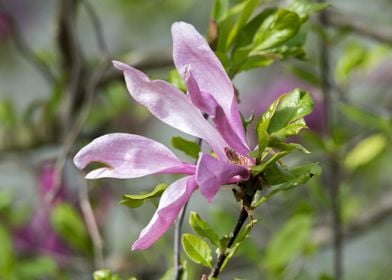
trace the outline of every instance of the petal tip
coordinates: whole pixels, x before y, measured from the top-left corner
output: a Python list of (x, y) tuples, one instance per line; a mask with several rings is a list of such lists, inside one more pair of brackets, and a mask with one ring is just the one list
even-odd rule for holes
[(124, 71), (130, 67), (128, 65), (124, 63), (119, 61), (113, 60), (112, 62), (114, 67), (119, 70), (122, 71)]

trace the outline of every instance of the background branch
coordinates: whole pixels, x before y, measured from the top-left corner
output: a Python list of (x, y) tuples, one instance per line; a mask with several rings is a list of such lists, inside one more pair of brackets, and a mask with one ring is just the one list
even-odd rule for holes
[[(341, 181), (340, 167), (338, 161), (338, 156), (334, 151), (330, 151), (327, 155), (326, 165), (323, 172), (325, 184), (328, 190), (330, 195), (331, 211), (333, 231), (333, 242), (334, 256), (333, 260), (334, 266), (334, 280), (340, 280), (343, 276), (343, 247), (342, 228), (341, 207), (339, 186)], [(328, 34), (326, 33), (320, 36), (320, 44), (320, 75), (321, 87), (323, 95), (324, 116), (326, 125), (326, 135), (330, 140), (334, 140), (335, 124), (334, 118), (335, 112), (335, 107), (333, 86), (334, 84), (331, 73), (330, 56), (330, 52), (328, 42)], [(320, 24), (325, 30), (329, 23), (329, 18), (327, 13), (325, 10), (320, 13), (319, 18)]]
[[(344, 238), (349, 239), (358, 237), (362, 235), (368, 231), (374, 229), (374, 227), (380, 224), (392, 216), (392, 193), (387, 193), (389, 194), (384, 195), (378, 203), (374, 203), (374, 206), (369, 208), (365, 211), (356, 215), (356, 218), (351, 221), (345, 228), (343, 235)], [(321, 225), (314, 228), (313, 233), (311, 238), (314, 243), (319, 246), (326, 246), (330, 244), (333, 240), (333, 229), (329, 226), (325, 225)]]
[(15, 44), (16, 48), (23, 57), (34, 67), (40, 72), (49, 85), (53, 85), (56, 81), (56, 79), (50, 68), (46, 63), (46, 62), (39, 58), (30, 47), (23, 37), (23, 36), (14, 17), (7, 8), (5, 4), (0, 0), (0, 13), (4, 15), (7, 19), (10, 28), (11, 34)]
[(324, 13), (328, 15), (328, 25), (333, 27), (340, 28), (345, 28), (350, 30), (362, 36), (370, 38), (386, 44), (392, 45), (392, 28), (386, 26), (382, 26), (376, 25), (369, 21), (363, 20), (363, 18), (360, 19), (346, 13), (342, 14), (335, 9), (330, 9)]

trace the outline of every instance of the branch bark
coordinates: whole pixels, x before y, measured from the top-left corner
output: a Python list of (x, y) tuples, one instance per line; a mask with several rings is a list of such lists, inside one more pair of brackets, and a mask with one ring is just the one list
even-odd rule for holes
[[(368, 208), (366, 211), (361, 213), (346, 226), (342, 236), (346, 239), (350, 239), (358, 237), (362, 235), (368, 231), (374, 229), (374, 227), (382, 223), (392, 216), (392, 192), (385, 195), (381, 198), (379, 202), (375, 203), (373, 207)], [(319, 246), (324, 247), (328, 245), (332, 242), (333, 238), (333, 229), (329, 226), (325, 225), (321, 225), (314, 228), (312, 236), (312, 240), (315, 244)]]
[[(327, 156), (327, 161), (324, 170), (324, 174), (325, 184), (330, 194), (331, 210), (333, 233), (333, 240), (334, 256), (333, 260), (334, 266), (334, 280), (340, 280), (343, 276), (343, 243), (342, 228), (341, 207), (339, 186), (341, 181), (340, 167), (338, 161), (338, 155), (332, 150)], [(325, 36), (321, 36), (319, 44), (320, 46), (320, 62), (321, 88), (323, 93), (324, 103), (323, 101), (325, 115), (326, 129), (326, 136), (332, 140), (334, 136), (335, 120), (334, 122), (335, 111), (334, 92), (333, 88), (334, 82), (332, 78), (330, 66), (330, 52), (328, 42), (327, 33)], [(319, 16), (319, 21), (325, 31), (329, 24), (329, 18), (328, 14), (324, 9)]]
[(343, 28), (348, 29), (362, 36), (387, 44), (392, 45), (392, 28), (385, 26), (376, 26), (371, 22), (351, 16), (346, 13), (343, 14), (334, 9), (331, 9), (325, 12), (328, 16), (329, 21), (327, 25), (337, 28)]

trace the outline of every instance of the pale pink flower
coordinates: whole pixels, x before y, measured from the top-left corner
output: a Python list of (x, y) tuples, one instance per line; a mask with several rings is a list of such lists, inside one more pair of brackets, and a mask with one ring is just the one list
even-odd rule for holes
[[(133, 251), (148, 248), (165, 233), (175, 220), (180, 211), (197, 187), (208, 200), (212, 200), (222, 185), (241, 181), (249, 177), (250, 166), (254, 164), (254, 160), (248, 156), (249, 150), (236, 99), (233, 86), (222, 65), (205, 40), (192, 25), (183, 22), (179, 22), (172, 25), (173, 49), (173, 57), (176, 68), (186, 83), (189, 93), (185, 94), (165, 81), (159, 80), (150, 80), (145, 74), (134, 68), (118, 61), (113, 62), (115, 67), (123, 72), (128, 90), (135, 100), (146, 107), (152, 114), (167, 124), (195, 137), (203, 139), (215, 153), (216, 157), (204, 153), (200, 154), (196, 165), (179, 160), (167, 147), (150, 139), (137, 135), (118, 133), (105, 135), (94, 140), (80, 151), (74, 158), (75, 165), (81, 169), (93, 162), (100, 162), (106, 165), (87, 174), (86, 179), (93, 179), (106, 177), (119, 178), (135, 178), (153, 174), (182, 174), (186, 176), (171, 184), (162, 195), (157, 209), (149, 224), (142, 231), (138, 239), (132, 246)], [(203, 117), (204, 112), (212, 119), (212, 124)]]

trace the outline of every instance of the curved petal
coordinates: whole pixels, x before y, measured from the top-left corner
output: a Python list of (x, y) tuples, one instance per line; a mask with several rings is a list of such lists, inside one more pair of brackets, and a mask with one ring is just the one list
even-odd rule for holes
[(236, 98), (233, 86), (220, 61), (215, 55), (204, 38), (202, 37), (192, 25), (182, 22), (177, 22), (172, 25), (173, 49), (173, 58), (175, 65), (179, 72), (187, 83), (187, 87), (190, 87), (187, 77), (187, 72), (191, 71), (194, 81), (203, 95), (209, 94), (215, 99), (217, 103), (224, 111), (227, 121), (238, 136), (245, 147), (247, 145), (245, 134), (239, 112)]
[(148, 225), (142, 230), (137, 240), (132, 246), (132, 250), (142, 250), (148, 248), (160, 238), (169, 228), (174, 222), (178, 214), (197, 187), (193, 176), (187, 176), (175, 182), (168, 187), (162, 195), (159, 204), (158, 208)]
[(164, 81), (158, 80), (151, 81), (144, 73), (121, 62), (113, 61), (115, 67), (124, 72), (124, 75), (128, 90), (137, 102), (148, 108), (151, 113), (164, 122), (186, 133), (205, 140), (210, 146), (220, 157), (224, 158), (224, 147), (228, 146), (222, 137), (202, 115), (200, 111), (193, 105), (189, 98), (179, 90), (168, 83)]
[(233, 127), (229, 124), (227, 119), (221, 107), (217, 107), (216, 110), (215, 116), (213, 119), (216, 128), (221, 134), (230, 146), (231, 147), (241, 154), (246, 157), (249, 157), (248, 154), (250, 150), (246, 143), (244, 143), (240, 137), (233, 131)]
[(235, 176), (239, 176), (238, 180), (242, 179), (243, 180), (248, 178), (250, 174), (248, 169), (244, 166), (228, 163), (217, 159), (207, 154), (202, 154), (199, 158), (197, 165), (196, 176), (196, 181), (199, 186), (201, 193), (211, 202), (214, 197), (219, 190), (222, 185), (233, 182), (232, 178)]
[(193, 165), (184, 163), (177, 158), (168, 148), (161, 144), (148, 138), (131, 134), (119, 133), (115, 133), (102, 136), (94, 140), (78, 152), (74, 158), (75, 165), (80, 169), (82, 169), (92, 162), (99, 162), (104, 163), (108, 167), (99, 168), (94, 170), (87, 174), (86, 178), (91, 179), (107, 177), (118, 178), (135, 178), (158, 173), (169, 173), (192, 174), (196, 171)]

